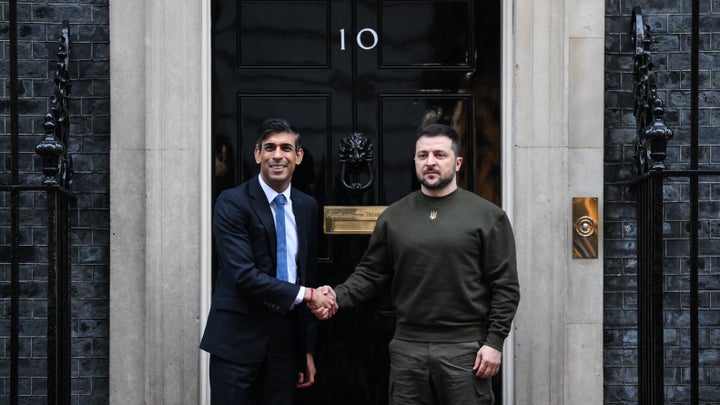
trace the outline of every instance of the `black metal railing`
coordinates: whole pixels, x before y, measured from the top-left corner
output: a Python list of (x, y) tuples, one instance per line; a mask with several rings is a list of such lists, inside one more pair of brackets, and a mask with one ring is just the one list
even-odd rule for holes
[[(688, 170), (667, 170), (664, 163), (668, 141), (673, 138), (673, 131), (664, 124), (664, 103), (658, 96), (649, 46), (652, 42), (649, 27), (644, 23), (640, 7), (633, 8), (631, 35), (635, 45), (634, 68), (635, 114), (637, 125), (637, 143), (635, 161), (638, 176), (631, 182), (637, 194), (638, 222), (637, 242), (638, 348), (638, 399), (640, 404), (662, 405), (665, 401), (698, 404), (700, 400), (699, 355), (699, 299), (698, 276), (701, 257), (699, 249), (700, 205), (699, 185), (702, 178), (709, 183), (719, 181), (720, 171), (711, 168), (699, 169), (698, 92), (699, 72), (699, 1), (692, 0), (690, 140), (690, 164)], [(687, 283), (683, 283), (682, 293), (689, 297), (680, 307), (683, 314), (687, 313), (687, 321), (668, 326), (670, 317), (664, 303), (671, 294), (667, 289), (665, 268), (673, 266), (682, 268), (687, 264)], [(688, 330), (687, 339), (680, 339), (689, 346), (674, 364), (667, 364), (665, 332), (668, 327), (681, 327)], [(667, 399), (677, 391), (666, 389), (667, 367), (677, 367), (677, 361), (688, 371), (681, 379), (687, 383), (687, 392), (683, 392), (681, 401), (676, 397)], [(668, 217), (668, 207), (676, 208), (682, 204), (682, 212), (674, 222), (685, 225), (673, 230)], [(682, 198), (670, 202), (666, 194), (673, 187), (684, 190)], [(682, 244), (681, 248), (669, 251)], [(712, 256), (704, 251), (705, 256)]]
[[(27, 177), (21, 181), (19, 165), (21, 154), (19, 146), (19, 126), (17, 56), (17, 13), (16, 2), (10, 2), (9, 12), (10, 22), (10, 48), (11, 73), (10, 81), (11, 173), (10, 184), (0, 186), (0, 192), (10, 194), (10, 242), (8, 247), (10, 264), (10, 365), (9, 404), (19, 404), (21, 395), (20, 381), (38, 378), (36, 365), (43, 363), (25, 362), (32, 365), (22, 368), (28, 373), (21, 376), (20, 353), (29, 353), (26, 342), (31, 340), (21, 334), (21, 302), (31, 302), (44, 295), (30, 288), (23, 288), (22, 268), (45, 267), (47, 272), (47, 318), (46, 331), (47, 345), (46, 371), (47, 381), (47, 404), (69, 404), (71, 397), (71, 350), (70, 263), (71, 233), (70, 216), (76, 197), (72, 191), (72, 161), (67, 148), (69, 137), (69, 119), (68, 112), (71, 86), (68, 69), (70, 45), (68, 21), (63, 21), (58, 45), (53, 94), (50, 98), (50, 111), (45, 117), (44, 127), (45, 133), (44, 138), (37, 146), (35, 152), (42, 157), (44, 178), (41, 184), (28, 184)], [(32, 234), (34, 244), (35, 234), (43, 225), (46, 229), (47, 244), (30, 246), (20, 242), (24, 235)], [(44, 199), (45, 217), (38, 220), (34, 214), (35, 203)], [(46, 264), (38, 266), (38, 256), (45, 256)], [(32, 296), (21, 296), (25, 290), (31, 290)], [(29, 393), (25, 390), (23, 395), (37, 395), (33, 390)]]

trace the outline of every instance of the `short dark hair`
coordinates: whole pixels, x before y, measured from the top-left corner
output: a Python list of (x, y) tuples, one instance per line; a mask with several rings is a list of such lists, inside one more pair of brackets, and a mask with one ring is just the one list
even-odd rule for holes
[(417, 135), (417, 139), (424, 137), (447, 136), (451, 141), (451, 147), (457, 158), (460, 152), (460, 138), (457, 132), (451, 127), (447, 125), (443, 124), (432, 124), (423, 128), (419, 131)]
[(257, 131), (257, 136), (255, 146), (260, 149), (263, 141), (273, 134), (285, 132), (293, 134), (295, 137), (295, 147), (296, 151), (302, 148), (300, 134), (293, 124), (285, 119), (279, 118), (270, 118), (261, 123)]

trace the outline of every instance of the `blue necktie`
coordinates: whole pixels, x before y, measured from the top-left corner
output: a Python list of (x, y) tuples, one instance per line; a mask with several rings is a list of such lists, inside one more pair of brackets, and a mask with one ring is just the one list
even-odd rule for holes
[(285, 212), (284, 208), (285, 202), (285, 196), (279, 193), (274, 200), (275, 204), (276, 233), (277, 243), (277, 260), (276, 277), (281, 280), (288, 281), (287, 256), (286, 236), (285, 217)]

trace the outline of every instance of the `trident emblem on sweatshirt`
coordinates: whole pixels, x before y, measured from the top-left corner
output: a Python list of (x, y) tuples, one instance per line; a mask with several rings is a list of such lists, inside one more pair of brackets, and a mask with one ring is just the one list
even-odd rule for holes
[(435, 220), (437, 217), (437, 211), (431, 211), (429, 217), (430, 220)]

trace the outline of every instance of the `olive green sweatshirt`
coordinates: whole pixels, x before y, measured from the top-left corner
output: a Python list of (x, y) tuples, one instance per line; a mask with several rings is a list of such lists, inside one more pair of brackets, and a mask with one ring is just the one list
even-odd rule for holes
[(392, 277), (391, 293), (396, 312), (396, 324), (395, 337), (403, 340), (431, 342), (458, 342), (479, 341), (500, 351), (508, 334), (520, 297), (516, 265), (514, 237), (508, 218), (501, 208), (464, 189), (458, 189), (449, 195), (437, 198), (427, 196), (419, 191), (410, 194), (386, 209), (379, 218), (364, 256), (347, 280), (335, 288), (340, 308), (354, 306), (371, 298), (379, 292), (384, 281)]

